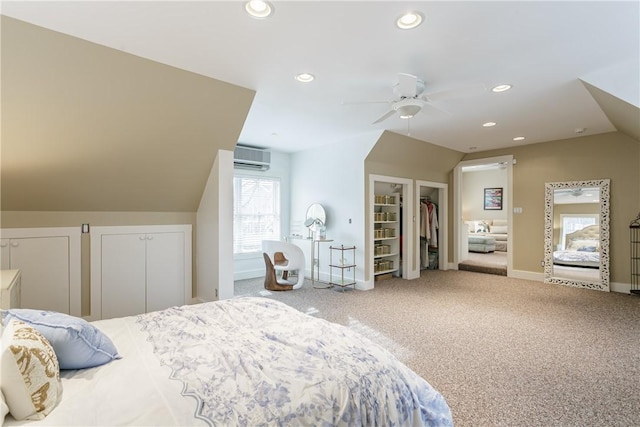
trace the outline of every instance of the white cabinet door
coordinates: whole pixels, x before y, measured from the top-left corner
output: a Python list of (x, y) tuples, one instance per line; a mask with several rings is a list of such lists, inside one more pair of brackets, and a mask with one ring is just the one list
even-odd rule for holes
[(146, 251), (147, 273), (146, 284), (147, 288), (146, 307), (147, 312), (159, 310), (174, 306), (185, 305), (184, 288), (185, 277), (184, 233), (180, 232), (173, 233), (159, 233), (147, 234), (146, 241)]
[(133, 315), (145, 312), (145, 297), (146, 291), (145, 287), (146, 273), (145, 269), (146, 247), (145, 234), (106, 234), (101, 236), (101, 279), (102, 315), (103, 319)]
[(22, 278), (21, 307), (26, 308), (48, 310), (66, 313), (70, 313), (69, 237), (64, 236), (57, 237), (42, 237), (10, 239), (10, 259), (11, 269), (17, 269), (21, 271)]
[(4, 270), (8, 270), (11, 268), (10, 259), (10, 239), (0, 239), (0, 269)]
[(91, 313), (90, 320), (95, 320), (134, 315), (189, 303), (191, 298), (191, 244), (191, 225), (148, 225), (146, 226), (99, 226), (91, 228)]

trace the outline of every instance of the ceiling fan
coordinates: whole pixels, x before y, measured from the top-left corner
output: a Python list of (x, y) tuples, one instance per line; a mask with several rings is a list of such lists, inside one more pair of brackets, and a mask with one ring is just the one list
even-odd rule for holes
[(392, 87), (397, 99), (390, 101), (375, 101), (371, 103), (377, 103), (381, 102), (390, 103), (390, 109), (372, 124), (377, 124), (396, 114), (403, 119), (410, 119), (424, 109), (428, 108), (442, 112), (444, 111), (430, 104), (432, 102), (469, 96), (477, 95), (485, 91), (484, 85), (477, 85), (464, 87), (432, 93), (425, 93), (425, 87), (424, 82), (413, 75), (405, 73), (398, 73), (398, 82)]

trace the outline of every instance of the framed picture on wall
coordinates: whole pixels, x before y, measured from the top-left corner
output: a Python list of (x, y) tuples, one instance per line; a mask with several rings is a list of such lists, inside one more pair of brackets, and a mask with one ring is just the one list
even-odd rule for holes
[(484, 188), (484, 210), (502, 210), (503, 194), (503, 188)]

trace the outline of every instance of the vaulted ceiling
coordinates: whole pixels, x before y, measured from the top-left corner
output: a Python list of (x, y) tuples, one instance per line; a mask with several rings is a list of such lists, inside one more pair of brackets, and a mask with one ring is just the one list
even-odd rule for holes
[[(268, 19), (254, 19), (244, 12), (244, 1), (106, 1), (3, 2), (2, 14), (166, 64), (253, 90), (257, 93), (239, 137), (241, 142), (288, 151), (296, 151), (366, 134), (379, 135), (384, 129), (463, 152), (471, 152), (574, 137), (577, 129), (584, 129), (583, 136), (617, 130), (614, 125), (582, 81), (632, 105), (631, 114), (638, 118), (640, 83), (640, 3), (636, 1), (560, 1), (271, 1), (275, 11)], [(426, 94), (483, 86), (484, 92), (469, 91), (467, 96), (436, 99), (409, 121), (395, 115), (379, 123), (371, 124), (391, 108), (387, 101), (398, 99), (392, 88), (398, 82), (398, 73), (409, 73), (423, 81)], [(415, 29), (403, 30), (395, 27), (396, 18), (409, 10), (423, 14), (423, 23)], [(293, 80), (301, 72), (313, 73), (317, 79), (307, 85)], [(514, 86), (510, 91), (495, 94), (488, 89), (505, 82)], [(482, 127), (487, 122), (496, 122), (496, 127)], [(225, 105), (237, 102), (234, 98), (226, 98)], [(356, 104), (363, 101), (384, 102)]]
[[(326, 1), (274, 2), (275, 14), (267, 19), (250, 18), (239, 1), (4, 2), (1, 10), (2, 146), (2, 210), (135, 211), (196, 211), (216, 150), (233, 148), (237, 142), (292, 152), (368, 135), (375, 139), (385, 130), (465, 153), (575, 137), (578, 128), (584, 136), (618, 130), (640, 141), (640, 2), (482, 2)], [(391, 107), (387, 101), (397, 98), (393, 88), (401, 71), (423, 80), (426, 94), (478, 86), (488, 89), (430, 103), (410, 121), (395, 114), (380, 123), (371, 124)], [(409, 10), (419, 11), (425, 19), (419, 28), (403, 31), (394, 26), (395, 18)], [(293, 78), (303, 71), (315, 74), (316, 80), (304, 85)], [(514, 87), (504, 93), (492, 93), (490, 87), (507, 82)], [(497, 122), (495, 127), (482, 127), (487, 121)]]

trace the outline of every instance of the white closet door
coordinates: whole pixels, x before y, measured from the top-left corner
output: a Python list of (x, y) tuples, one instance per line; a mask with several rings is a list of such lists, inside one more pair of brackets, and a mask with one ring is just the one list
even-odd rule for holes
[(185, 304), (184, 290), (185, 286), (185, 273), (184, 232), (168, 232), (147, 234), (147, 287), (146, 310), (148, 312), (164, 309), (173, 306)]
[(102, 257), (101, 262), (101, 278), (102, 318), (105, 319), (140, 314), (145, 312), (145, 250), (146, 242), (144, 234), (113, 234), (111, 235), (102, 235), (101, 242)]
[(21, 308), (39, 309), (70, 313), (69, 237), (60, 237), (49, 237), (19, 238), (10, 240), (10, 259), (11, 269), (20, 269), (22, 277)]

